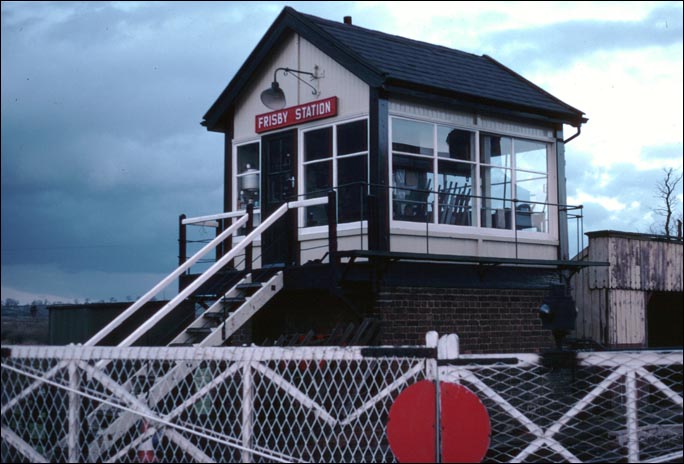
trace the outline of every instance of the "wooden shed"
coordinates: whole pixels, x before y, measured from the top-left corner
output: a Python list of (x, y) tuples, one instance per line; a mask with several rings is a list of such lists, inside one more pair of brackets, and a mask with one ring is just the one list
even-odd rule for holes
[(589, 237), (589, 245), (581, 252), (580, 259), (610, 262), (610, 267), (594, 267), (582, 269), (571, 279), (578, 312), (576, 332), (577, 337), (588, 338), (611, 347), (658, 347), (682, 345), (683, 279), (683, 242), (661, 236), (613, 231), (598, 231), (585, 234)]

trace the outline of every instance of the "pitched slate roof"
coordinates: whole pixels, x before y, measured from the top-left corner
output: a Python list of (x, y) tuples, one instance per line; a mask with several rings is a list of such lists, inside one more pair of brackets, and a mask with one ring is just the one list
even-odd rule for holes
[(211, 122), (217, 120), (216, 113), (231, 105), (242, 87), (239, 77), (244, 73), (254, 72), (261, 56), (266, 57), (265, 48), (275, 45), (283, 32), (288, 29), (298, 33), (335, 59), (371, 86), (383, 88), (388, 91), (401, 93), (408, 90), (424, 94), (432, 94), (451, 99), (520, 111), (529, 114), (537, 114), (577, 126), (586, 121), (583, 112), (563, 102), (488, 56), (480, 56), (448, 48), (303, 14), (287, 6), (280, 15), (230, 84), (205, 116), (205, 124), (210, 128)]

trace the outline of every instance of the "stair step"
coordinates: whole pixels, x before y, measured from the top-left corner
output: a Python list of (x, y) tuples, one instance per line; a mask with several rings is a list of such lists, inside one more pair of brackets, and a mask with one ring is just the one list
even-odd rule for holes
[(205, 327), (193, 327), (186, 329), (186, 331), (185, 331), (188, 335), (199, 336), (208, 336), (213, 331), (209, 328)]
[(285, 268), (286, 267), (284, 263), (274, 263), (270, 264), (263, 264), (262, 267), (263, 270), (281, 270)]
[(262, 288), (263, 284), (260, 282), (245, 282), (247, 283), (242, 283), (237, 285), (236, 288), (240, 290), (257, 290)]
[(193, 345), (193, 343), (187, 342), (179, 342), (175, 343), (172, 343), (167, 346), (171, 347), (192, 347)]
[(203, 313), (203, 317), (210, 320), (214, 322), (221, 322), (225, 319), (226, 319), (228, 315), (223, 315), (225, 314), (221, 311), (216, 311), (212, 312), (207, 312)]
[(243, 297), (225, 297), (221, 300), (226, 304), (232, 304), (232, 305), (245, 303), (244, 302), (247, 300)]

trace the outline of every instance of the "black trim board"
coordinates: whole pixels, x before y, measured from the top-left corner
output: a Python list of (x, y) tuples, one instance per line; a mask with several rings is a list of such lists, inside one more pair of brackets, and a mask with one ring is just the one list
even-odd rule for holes
[(550, 267), (564, 269), (579, 269), (587, 267), (596, 267), (609, 266), (608, 262), (561, 260), (527, 259), (511, 258), (483, 257), (472, 256), (452, 255), (418, 253), (363, 250), (338, 251), (338, 257), (354, 258), (380, 258), (398, 261), (424, 261), (458, 263), (471, 264), (494, 265), (507, 264), (505, 265), (538, 266)]
[(389, 194), (386, 186), (389, 179), (389, 132), (388, 128), (389, 120), (389, 107), (387, 99), (382, 96), (379, 88), (371, 88), (369, 102), (369, 182), (371, 189), (372, 200), (369, 205), (370, 210), (369, 219), (369, 249), (389, 252)]

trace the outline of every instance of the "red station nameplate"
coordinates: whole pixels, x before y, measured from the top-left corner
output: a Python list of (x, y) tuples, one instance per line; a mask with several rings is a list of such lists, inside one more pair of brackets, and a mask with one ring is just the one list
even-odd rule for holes
[(338, 98), (335, 96), (322, 100), (308, 103), (254, 116), (255, 118), (255, 132), (260, 133), (274, 130), (294, 125), (325, 118), (332, 117), (337, 115), (337, 104)]

